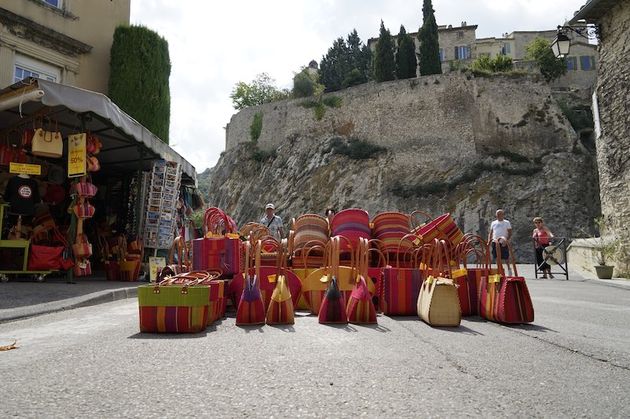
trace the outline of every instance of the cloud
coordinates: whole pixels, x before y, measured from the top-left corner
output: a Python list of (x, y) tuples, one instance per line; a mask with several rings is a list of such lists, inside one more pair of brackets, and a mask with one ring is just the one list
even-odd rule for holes
[[(422, 22), (422, 2), (418, 0), (275, 0), (271, 1), (233, 0), (229, 2), (153, 0), (134, 0), (131, 4), (131, 23), (145, 25), (167, 39), (172, 66), (170, 81), (171, 97), (171, 145), (195, 166), (198, 172), (214, 166), (225, 146), (225, 126), (234, 112), (229, 95), (237, 81), (252, 81), (260, 72), (267, 72), (282, 87), (291, 87), (293, 74), (313, 58), (319, 62), (337, 37), (344, 37), (355, 28), (363, 41), (377, 36), (381, 19), (394, 35), (402, 23), (409, 32), (416, 32)], [(559, 0), (555, 1), (529, 0), (433, 0), (438, 24), (459, 25), (462, 21), (478, 25), (477, 37), (501, 36), (505, 31), (553, 29), (571, 16), (586, 0)]]

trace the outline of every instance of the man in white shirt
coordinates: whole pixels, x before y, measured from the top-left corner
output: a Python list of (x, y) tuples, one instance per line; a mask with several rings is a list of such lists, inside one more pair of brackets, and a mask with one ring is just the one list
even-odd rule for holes
[(488, 238), (488, 242), (491, 247), (493, 256), (496, 261), (497, 253), (497, 241), (500, 246), (500, 252), (502, 262), (506, 263), (508, 275), (512, 276), (512, 271), (509, 259), (509, 253), (508, 242), (510, 242), (512, 235), (512, 227), (510, 222), (504, 218), (504, 212), (501, 208), (496, 211), (496, 219), (491, 224)]
[(272, 203), (268, 203), (265, 207), (265, 216), (262, 217), (259, 222), (270, 230), (271, 233), (276, 239), (281, 240), (284, 236), (284, 230), (282, 218), (274, 214), (275, 207)]

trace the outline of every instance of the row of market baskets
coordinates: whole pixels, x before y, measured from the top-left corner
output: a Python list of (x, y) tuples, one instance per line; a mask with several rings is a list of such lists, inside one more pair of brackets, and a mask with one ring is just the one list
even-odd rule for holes
[[(264, 235), (258, 237), (254, 234), (243, 237), (228, 230), (229, 220), (222, 214), (223, 221), (211, 225), (207, 237), (193, 241), (192, 269), (181, 263), (170, 267), (158, 284), (139, 287), (140, 330), (144, 332), (186, 333), (200, 331), (225, 315), (228, 301), (234, 306), (237, 326), (268, 324), (293, 324), (295, 310), (305, 310), (318, 317), (320, 323), (346, 323), (369, 324), (378, 322), (377, 312), (390, 316), (416, 316), (433, 326), (458, 326), (462, 316), (479, 315), (487, 320), (510, 324), (531, 322), (534, 318), (534, 310), (524, 277), (519, 277), (511, 257), (514, 275), (505, 275), (500, 259), (495, 267), (491, 262), (487, 244), (478, 236), (460, 234), (459, 240), (452, 240), (440, 228), (432, 239), (413, 233), (404, 234), (397, 242), (394, 252), (384, 252), (380, 239), (356, 238), (336, 234), (327, 240), (309, 240), (307, 253), (320, 252), (320, 267), (288, 265), (292, 258), (289, 241), (277, 242)], [(396, 255), (395, 262), (389, 258), (392, 253)]]

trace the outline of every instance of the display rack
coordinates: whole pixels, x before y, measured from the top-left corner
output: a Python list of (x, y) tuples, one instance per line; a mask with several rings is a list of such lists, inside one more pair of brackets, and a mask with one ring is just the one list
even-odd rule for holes
[(181, 170), (178, 163), (161, 160), (155, 162), (151, 174), (151, 179), (148, 192), (148, 196), (146, 216), (144, 222), (144, 239), (145, 247), (156, 249), (167, 249), (171, 247), (174, 235), (176, 224), (176, 210), (179, 197), (179, 192), (181, 177)]

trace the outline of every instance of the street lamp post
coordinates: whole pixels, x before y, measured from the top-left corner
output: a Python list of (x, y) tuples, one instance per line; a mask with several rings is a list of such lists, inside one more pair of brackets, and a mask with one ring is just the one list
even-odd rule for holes
[(571, 40), (568, 35), (568, 33), (572, 32), (586, 39), (598, 39), (599, 29), (596, 25), (592, 25), (588, 26), (579, 27), (567, 26), (557, 26), (557, 35), (551, 44), (551, 48), (556, 58), (562, 58), (568, 55), (570, 48)]

